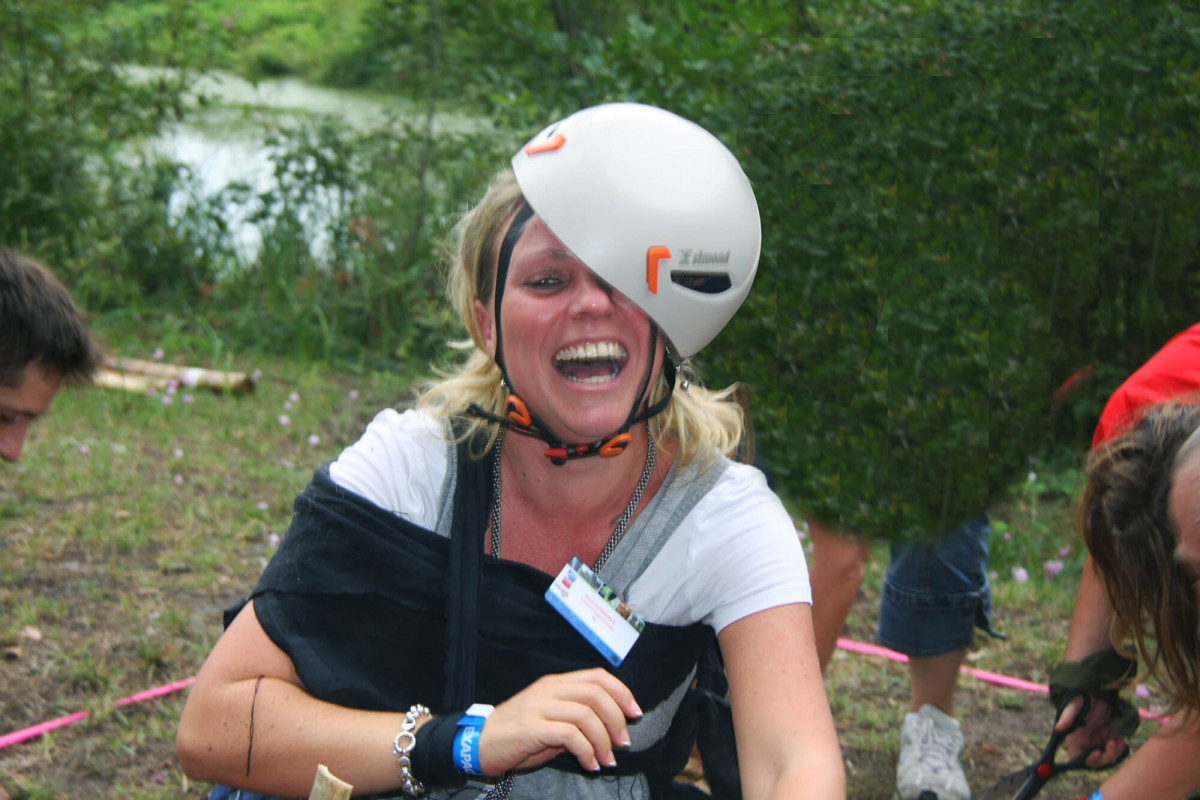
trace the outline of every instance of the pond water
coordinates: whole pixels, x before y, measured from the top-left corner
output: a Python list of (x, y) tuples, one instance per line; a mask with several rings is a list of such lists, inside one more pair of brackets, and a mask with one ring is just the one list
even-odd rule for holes
[[(422, 112), (407, 98), (313, 86), (291, 77), (250, 82), (227, 72), (203, 73), (192, 80), (186, 98), (187, 111), (184, 121), (170, 124), (158, 137), (144, 144), (143, 153), (175, 161), (189, 168), (198, 195), (212, 197), (232, 183), (246, 184), (255, 196), (275, 189), (271, 148), (266, 141), (271, 132), (297, 128), (325, 115), (362, 132), (382, 128), (401, 120), (413, 121), (423, 118)], [(223, 212), (243, 264), (253, 260), (262, 245), (260, 230), (247, 219), (254, 209), (230, 206)], [(459, 114), (436, 114), (434, 121), (435, 129), (478, 129), (480, 121)], [(326, 247), (320, 228), (321, 208), (309, 209), (310, 246), (318, 257)], [(133, 82), (172, 78), (176, 75), (152, 68), (127, 67), (125, 72)], [(171, 200), (175, 209), (180, 211), (191, 198), (183, 192)]]

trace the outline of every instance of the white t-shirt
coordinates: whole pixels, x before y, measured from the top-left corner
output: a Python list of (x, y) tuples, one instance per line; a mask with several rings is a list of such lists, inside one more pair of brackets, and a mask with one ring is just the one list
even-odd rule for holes
[[(757, 468), (732, 462), (711, 490), (695, 505), (627, 593), (627, 601), (646, 621), (684, 626), (701, 620), (719, 632), (728, 624), (759, 611), (790, 603), (811, 603), (811, 590), (802, 546), (790, 517)], [(444, 421), (423, 411), (398, 412), (390, 409), (378, 413), (360, 440), (343, 451), (330, 468), (330, 476), (339, 485), (424, 528), (436, 530), (449, 461)]]

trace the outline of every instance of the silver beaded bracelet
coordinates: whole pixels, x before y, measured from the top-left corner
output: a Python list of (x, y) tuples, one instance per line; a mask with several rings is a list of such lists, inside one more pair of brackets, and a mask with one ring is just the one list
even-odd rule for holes
[(430, 715), (430, 709), (420, 704), (415, 704), (406, 712), (404, 721), (401, 725), (401, 730), (393, 739), (393, 750), (401, 777), (401, 790), (407, 795), (413, 797), (421, 797), (426, 793), (424, 785), (414, 776), (411, 770), (411, 754), (416, 742), (415, 730), (417, 718)]

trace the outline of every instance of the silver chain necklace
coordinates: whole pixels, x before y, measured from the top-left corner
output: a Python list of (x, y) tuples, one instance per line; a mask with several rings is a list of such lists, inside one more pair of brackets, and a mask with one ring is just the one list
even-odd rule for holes
[[(597, 575), (622, 539), (653, 474), (656, 463), (656, 446), (652, 437), (648, 435), (648, 449), (642, 472), (629, 503), (618, 519), (613, 532), (593, 566), (593, 570)], [(493, 500), (490, 516), (491, 529), (490, 554), (495, 558), (500, 558), (501, 527), (500, 523), (501, 475), (500, 459), (503, 439), (502, 433), (497, 441), (492, 460)], [(510, 772), (500, 779), (484, 796), (484, 800), (509, 800), (515, 778)]]
[[(622, 539), (646, 489), (652, 476), (656, 463), (656, 446), (652, 437), (648, 437), (648, 448), (643, 469), (629, 503), (618, 519), (614, 530), (593, 567), (593, 571), (598, 573)], [(500, 459), (503, 439), (501, 435), (496, 444), (492, 460), (493, 502), (490, 514), (491, 531), (490, 546), (490, 553), (495, 559), (500, 557), (501, 528), (500, 521), (501, 476)]]

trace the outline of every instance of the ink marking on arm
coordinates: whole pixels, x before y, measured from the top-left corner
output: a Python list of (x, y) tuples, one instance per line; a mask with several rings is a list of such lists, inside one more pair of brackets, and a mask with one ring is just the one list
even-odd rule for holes
[(255, 707), (260, 686), (262, 681), (265, 676), (261, 675), (256, 679), (250, 712), (249, 727), (249, 742), (246, 763), (246, 776), (250, 776), (254, 733), (255, 711)]

